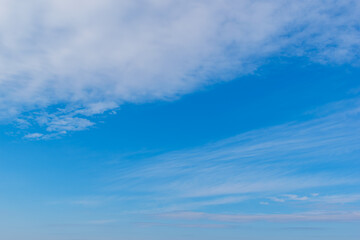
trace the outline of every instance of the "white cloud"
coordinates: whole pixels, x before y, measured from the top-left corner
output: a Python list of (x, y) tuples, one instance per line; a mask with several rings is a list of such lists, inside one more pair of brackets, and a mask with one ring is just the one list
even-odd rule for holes
[(32, 134), (28, 134), (24, 136), (24, 138), (31, 139), (37, 139), (42, 137), (44, 135), (40, 133), (30, 133)]
[[(86, 119), (91, 115), (114, 109), (125, 102), (141, 102), (159, 99), (170, 99), (192, 91), (203, 85), (232, 79), (237, 76), (251, 72), (267, 57), (275, 54), (294, 55), (304, 55), (316, 61), (325, 62), (354, 62), (359, 52), (359, 37), (358, 24), (360, 5), (358, 1), (293, 1), (277, 0), (271, 1), (253, 0), (231, 1), (204, 0), (198, 1), (139, 0), (118, 1), (114, 0), (38, 0), (22, 1), (0, 0), (0, 105), (0, 118), (9, 121), (16, 119), (22, 114), (31, 111), (44, 114), (49, 119), (43, 123), (46, 131), (55, 132), (81, 130), (93, 125)], [(21, 117), (34, 124), (39, 124), (38, 118), (33, 118), (34, 112)], [(61, 109), (50, 109), (55, 105), (61, 105)]]
[(309, 197), (305, 196), (299, 196), (295, 194), (284, 194), (283, 196), (290, 200), (303, 201), (309, 200)]

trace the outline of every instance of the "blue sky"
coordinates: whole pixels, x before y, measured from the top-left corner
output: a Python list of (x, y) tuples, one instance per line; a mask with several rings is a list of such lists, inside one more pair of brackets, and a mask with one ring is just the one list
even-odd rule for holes
[(355, 1), (241, 1), (218, 1), (178, 2), (157, 0), (139, 1), (33, 1), (3, 1), (0, 28), (0, 151), (0, 239), (69, 240), (236, 239), (345, 239), (359, 240), (360, 204), (360, 108), (359, 29), (360, 5)]

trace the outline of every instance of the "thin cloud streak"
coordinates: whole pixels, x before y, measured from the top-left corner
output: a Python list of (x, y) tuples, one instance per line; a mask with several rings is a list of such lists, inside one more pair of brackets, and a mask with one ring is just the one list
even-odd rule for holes
[[(346, 171), (342, 174), (337, 168), (331, 168), (331, 164), (336, 164), (340, 161), (346, 164), (352, 164), (353, 153), (360, 149), (360, 137), (357, 133), (359, 129), (359, 112), (352, 107), (343, 112), (336, 113), (303, 123), (292, 123), (242, 134), (238, 136), (203, 147), (156, 156), (145, 160), (140, 165), (121, 168), (113, 179), (115, 188), (136, 186), (136, 189), (148, 189), (148, 183), (153, 183), (151, 191), (166, 191), (188, 197), (255, 192), (278, 190), (290, 190), (320, 186), (354, 183), (360, 179), (354, 175), (349, 175)], [(309, 174), (300, 172), (310, 164), (324, 168)], [(336, 178), (332, 177), (336, 172)], [(122, 186), (122, 182), (127, 184)]]
[(289, 201), (295, 201), (312, 202), (316, 202), (324, 204), (343, 204), (360, 202), (360, 194), (351, 194), (327, 195), (321, 196), (318, 194), (314, 194), (307, 196), (301, 196), (294, 194), (284, 194), (278, 197), (269, 197), (268, 199), (274, 202), (278, 202), (283, 203)]
[[(108, 184), (106, 190), (114, 192), (125, 192), (136, 197), (139, 193), (143, 196), (142, 201), (147, 203), (147, 211), (157, 212), (176, 211), (202, 209), (207, 207), (234, 204), (240, 204), (247, 201), (266, 202), (265, 206), (273, 203), (284, 204), (291, 202), (300, 202), (310, 207), (311, 203), (320, 203), (324, 205), (345, 203), (349, 204), (357, 201), (357, 192), (343, 193), (325, 196), (321, 195), (317, 192), (324, 188), (336, 188), (357, 185), (360, 181), (358, 174), (353, 169), (359, 168), (357, 159), (360, 147), (360, 128), (359, 121), (360, 113), (358, 108), (359, 98), (330, 105), (317, 112), (323, 114), (325, 108), (326, 115), (312, 115), (312, 119), (301, 123), (294, 122), (269, 128), (256, 130), (201, 147), (157, 155), (149, 158), (135, 160), (137, 164), (132, 164), (126, 161), (122, 164), (112, 166), (112, 170), (107, 173)], [(303, 190), (308, 194), (297, 194)], [(312, 170), (308, 172), (310, 166)]]
[(222, 222), (249, 222), (256, 221), (279, 222), (304, 222), (302, 221), (311, 222), (337, 222), (360, 221), (360, 212), (309, 212), (305, 213), (283, 214), (255, 214), (251, 215), (233, 214), (211, 214), (200, 212), (179, 212), (175, 213), (169, 213), (160, 215), (160, 217), (178, 219), (183, 219), (192, 220), (203, 219)]

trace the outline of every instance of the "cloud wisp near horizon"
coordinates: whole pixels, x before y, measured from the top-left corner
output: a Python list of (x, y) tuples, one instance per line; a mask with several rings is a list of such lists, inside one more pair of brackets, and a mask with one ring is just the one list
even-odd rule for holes
[(358, 64), (359, 44), (359, 30), (360, 5), (358, 1), (349, 0), (341, 1), (286, 1), (282, 0), (266, 1), (259, 0), (225, 1), (184, 1), (178, 2), (163, 0), (133, 1), (98, 0), (86, 1), (51, 0), (19, 1), (1, 0), (0, 23), (1, 36), (0, 43), (1, 60), (0, 75), (0, 120), (7, 123), (12, 122), (21, 128), (28, 139), (45, 139), (71, 132), (87, 129), (96, 123), (92, 116), (118, 110), (123, 103), (142, 103), (157, 100), (170, 100), (210, 84), (232, 80), (246, 74), (251, 74), (271, 57), (287, 56), (304, 57), (314, 62), (337, 64)]
[[(358, 160), (360, 145), (359, 98), (330, 104), (310, 114), (309, 120), (302, 122), (292, 122), (267, 128), (255, 130), (197, 148), (170, 152), (150, 157), (140, 157), (134, 165), (131, 160), (122, 159), (105, 175), (108, 183), (107, 191), (132, 196), (130, 201), (137, 202), (136, 211), (164, 216), (182, 217), (187, 216), (196, 218), (245, 220), (304, 221), (343, 221), (360, 220), (358, 211), (349, 211), (348, 206), (358, 206), (360, 199), (357, 188), (360, 178), (352, 169), (359, 169)], [(293, 215), (274, 214), (272, 207), (279, 211), (293, 212)], [(230, 210), (232, 214), (238, 210), (240, 215), (231, 216), (215, 214), (224, 214)], [(307, 209), (308, 212), (299, 212), (296, 202), (301, 205), (301, 210)], [(194, 210), (206, 211), (202, 213), (190, 212)], [(248, 206), (248, 210), (243, 210), (243, 205)], [(161, 215), (162, 212), (175, 212)], [(258, 209), (265, 212), (257, 212)]]

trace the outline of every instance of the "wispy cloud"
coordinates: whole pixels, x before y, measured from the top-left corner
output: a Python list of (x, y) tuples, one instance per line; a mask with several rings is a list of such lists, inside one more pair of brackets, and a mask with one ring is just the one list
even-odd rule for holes
[[(298, 202), (307, 203), (311, 202), (328, 203), (342, 200), (349, 203), (357, 199), (356, 191), (342, 197), (320, 195), (319, 192), (314, 193), (314, 189), (320, 190), (324, 187), (338, 189), (342, 186), (350, 186), (359, 184), (360, 179), (355, 169), (359, 168), (357, 161), (360, 147), (359, 118), (358, 99), (341, 102), (339, 111), (339, 103), (327, 107), (327, 114), (322, 116), (314, 115), (312, 119), (301, 123), (294, 122), (265, 129), (256, 130), (238, 135), (238, 136), (197, 148), (167, 153), (136, 161), (136, 164), (120, 164), (110, 175), (108, 190), (115, 191), (125, 191), (128, 195), (143, 193), (143, 201), (146, 201), (156, 209), (158, 205), (164, 210), (187, 210), (202, 208), (210, 206), (234, 204), (252, 200), (269, 204), (274, 201), (279, 203)], [(329, 109), (337, 109), (329, 114)], [(304, 191), (308, 193), (297, 194)], [(325, 113), (323, 108), (320, 112)]]
[(117, 222), (117, 220), (111, 219), (104, 219), (100, 220), (95, 220), (89, 221), (83, 224), (96, 225), (105, 225), (115, 223)]
[(196, 229), (202, 228), (209, 229), (224, 228), (235, 227), (237, 226), (232, 226), (228, 224), (189, 224), (169, 223), (151, 222), (139, 222), (134, 224), (136, 224), (136, 226), (143, 227), (155, 227), (153, 226), (162, 227), (168, 227), (187, 228), (198, 228)]
[(169, 213), (161, 215), (161, 217), (180, 219), (196, 220), (197, 219), (204, 219), (222, 222), (242, 222), (259, 221), (278, 222), (301, 221), (318, 221), (322, 222), (337, 221), (360, 221), (360, 212), (309, 212), (305, 213), (283, 214), (254, 214), (250, 215), (234, 214), (211, 214), (200, 212), (178, 212), (174, 213)]
[(47, 227), (54, 227), (63, 229), (66, 228), (75, 228), (91, 226), (95, 227), (96, 226), (101, 226), (112, 225), (117, 224), (118, 220), (114, 219), (97, 219), (99, 220), (94, 220), (75, 222), (66, 223), (48, 224)]
[(227, 81), (252, 72), (268, 57), (281, 55), (292, 56), (305, 56), (316, 62), (348, 63), (357, 64), (359, 51), (359, 29), (360, 5), (358, 1), (349, 0), (337, 1), (295, 1), (275, 0), (270, 2), (261, 0), (221, 1), (212, 0), (190, 1), (132, 1), (101, 0), (83, 1), (57, 0), (31, 0), (24, 2), (1, 0), (0, 49), (0, 119), (10, 121), (20, 118), (30, 129), (41, 126), (42, 134), (58, 132), (85, 130), (93, 124), (91, 116), (116, 109), (125, 102), (137, 103), (155, 100), (173, 99), (183, 94), (196, 90), (201, 86), (219, 81)]
[(268, 199), (273, 201), (283, 203), (289, 201), (302, 201), (313, 202), (317, 202), (325, 204), (344, 204), (349, 203), (360, 202), (360, 194), (349, 194), (331, 195), (327, 195), (321, 196), (317, 193), (316, 195), (312, 194), (308, 196), (301, 196), (294, 194), (284, 194), (279, 197), (269, 197)]
[(280, 197), (269, 197), (269, 199), (275, 202), (284, 202), (288, 200), (299, 201), (305, 201), (310, 199), (309, 197), (305, 196), (299, 196), (295, 194), (284, 194)]
[(345, 203), (360, 202), (360, 194), (349, 194), (345, 195), (334, 195), (324, 196), (316, 200), (318, 201), (322, 201), (322, 202), (338, 204), (339, 203)]
[(32, 134), (28, 134), (24, 136), (24, 138), (29, 139), (38, 139), (43, 137), (44, 135), (40, 133), (30, 133)]

